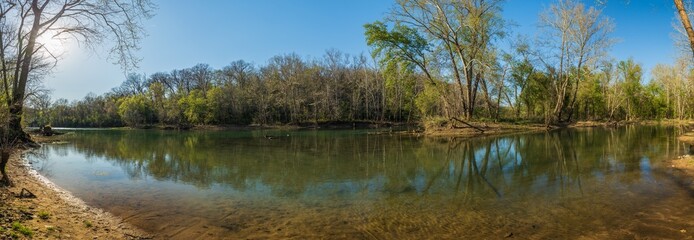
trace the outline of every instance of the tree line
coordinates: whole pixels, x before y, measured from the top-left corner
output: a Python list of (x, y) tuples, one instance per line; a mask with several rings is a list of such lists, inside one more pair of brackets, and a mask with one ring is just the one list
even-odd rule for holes
[(371, 121), (414, 122), (432, 119), (453, 119), (507, 121), (527, 120), (549, 124), (563, 124), (579, 120), (597, 120), (608, 121), (694, 117), (694, 78), (691, 59), (684, 56), (672, 65), (659, 65), (652, 69), (650, 78), (644, 75), (643, 66), (633, 59), (613, 60), (608, 53), (615, 40), (610, 36), (615, 25), (598, 7), (585, 5), (575, 0), (557, 0), (541, 13), (537, 40), (522, 36), (510, 37), (510, 24), (501, 15), (503, 1), (466, 0), (462, 1), (428, 0), (399, 0), (383, 20), (365, 24), (365, 39), (371, 50), (371, 56), (351, 56), (336, 50), (329, 50), (319, 59), (306, 59), (294, 54), (278, 55), (259, 66), (240, 60), (216, 70), (204, 63), (189, 68), (147, 75), (131, 73), (120, 87), (100, 96), (90, 94), (81, 100), (72, 102), (62, 99), (52, 102), (49, 97), (38, 94), (31, 98), (25, 121), (31, 125), (51, 124), (55, 126), (78, 127), (140, 126), (161, 125), (191, 126), (201, 124), (294, 124), (339, 121)]
[[(132, 74), (118, 87), (103, 95), (90, 94), (80, 100), (70, 102), (64, 98), (51, 102), (49, 94), (38, 94), (30, 99), (25, 120), (29, 126), (49, 125), (67, 127), (101, 127), (171, 125), (182, 127), (203, 124), (230, 125), (312, 123), (331, 121), (377, 121), (414, 122), (445, 115), (445, 105), (438, 100), (443, 96), (431, 90), (425, 77), (420, 75), (390, 78), (379, 69), (371, 66), (365, 56), (351, 57), (338, 51), (328, 51), (322, 61), (307, 61), (294, 54), (273, 57), (265, 66), (257, 67), (240, 59), (221, 69), (214, 69), (205, 64), (199, 64), (189, 68), (148, 75)], [(617, 62), (605, 61), (594, 71), (586, 71), (576, 91), (575, 119), (606, 121), (675, 118), (694, 118), (694, 78), (685, 58), (672, 65), (658, 65), (651, 70), (652, 78), (645, 84), (642, 66), (630, 59)], [(478, 101), (475, 105), (480, 108), (477, 117), (495, 120), (530, 120), (541, 122), (551, 110), (552, 96), (548, 94), (551, 79), (546, 72), (538, 71), (527, 61), (519, 61), (512, 64), (505, 80), (488, 100)]]
[(328, 50), (321, 59), (311, 60), (304, 59), (295, 54), (278, 55), (270, 59), (266, 65), (259, 66), (240, 60), (216, 70), (206, 64), (199, 64), (192, 67), (147, 75), (131, 73), (121, 85), (102, 95), (89, 94), (83, 99), (71, 102), (61, 99), (51, 102), (49, 96), (32, 98), (26, 120), (29, 125), (50, 124), (54, 126), (77, 127), (147, 126), (160, 125), (187, 126), (205, 124), (233, 125), (302, 123), (334, 121), (412, 121), (419, 118), (419, 113), (413, 100), (421, 87), (416, 78), (393, 81), (387, 80), (369, 63), (370, 58), (362, 55), (352, 56), (336, 50)]

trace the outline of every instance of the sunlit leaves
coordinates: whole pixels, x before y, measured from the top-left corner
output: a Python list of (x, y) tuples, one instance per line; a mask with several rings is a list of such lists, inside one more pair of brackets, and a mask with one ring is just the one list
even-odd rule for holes
[(141, 126), (145, 124), (151, 123), (154, 117), (154, 111), (151, 104), (150, 100), (143, 95), (134, 95), (119, 99), (119, 107), (118, 112), (120, 116), (128, 125), (133, 126)]
[(183, 111), (184, 115), (189, 122), (196, 124), (203, 124), (207, 122), (208, 106), (206, 100), (201, 91), (196, 89), (192, 91), (186, 96), (177, 101), (179, 105)]
[(381, 60), (383, 64), (392, 61), (399, 61), (422, 62), (426, 61), (425, 56), (431, 49), (426, 39), (419, 34), (416, 29), (399, 24), (396, 24), (392, 29), (388, 29), (387, 25), (382, 22), (378, 21), (373, 23), (364, 25), (367, 44), (373, 48), (372, 56)]

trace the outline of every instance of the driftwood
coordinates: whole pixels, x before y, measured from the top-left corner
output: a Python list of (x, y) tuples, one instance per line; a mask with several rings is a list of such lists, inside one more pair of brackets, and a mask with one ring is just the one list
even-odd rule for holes
[[(480, 133), (484, 133), (485, 130), (484, 129), (473, 125), (457, 118), (458, 117), (452, 117), (451, 119), (461, 123), (465, 125), (470, 128), (472, 128), (480, 132)], [(461, 127), (464, 128), (466, 127)], [(459, 126), (458, 128), (460, 128)]]
[(26, 188), (22, 188), (20, 193), (18, 197), (21, 198), (37, 198), (37, 196), (27, 189)]

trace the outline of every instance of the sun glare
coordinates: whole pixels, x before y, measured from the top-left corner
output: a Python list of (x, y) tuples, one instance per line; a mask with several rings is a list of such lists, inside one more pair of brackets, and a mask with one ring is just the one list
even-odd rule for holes
[(67, 40), (59, 37), (53, 36), (55, 35), (52, 31), (48, 31), (41, 35), (37, 39), (36, 46), (41, 47), (40, 51), (47, 52), (56, 57), (62, 55), (66, 51), (68, 44)]

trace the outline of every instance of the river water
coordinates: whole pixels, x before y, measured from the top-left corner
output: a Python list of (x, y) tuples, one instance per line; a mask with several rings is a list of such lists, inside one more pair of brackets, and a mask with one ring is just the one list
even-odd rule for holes
[(614, 129), (591, 128), (469, 139), (415, 137), (365, 130), (251, 131), (78, 130), (68, 137), (67, 143), (46, 145), (27, 158), (40, 173), (92, 206), (102, 208), (145, 230), (167, 239), (313, 238), (334, 239), (519, 239), (692, 238), (694, 231), (694, 193), (667, 164), (667, 160), (687, 153), (685, 145), (675, 139), (682, 130), (674, 127), (628, 126)]

